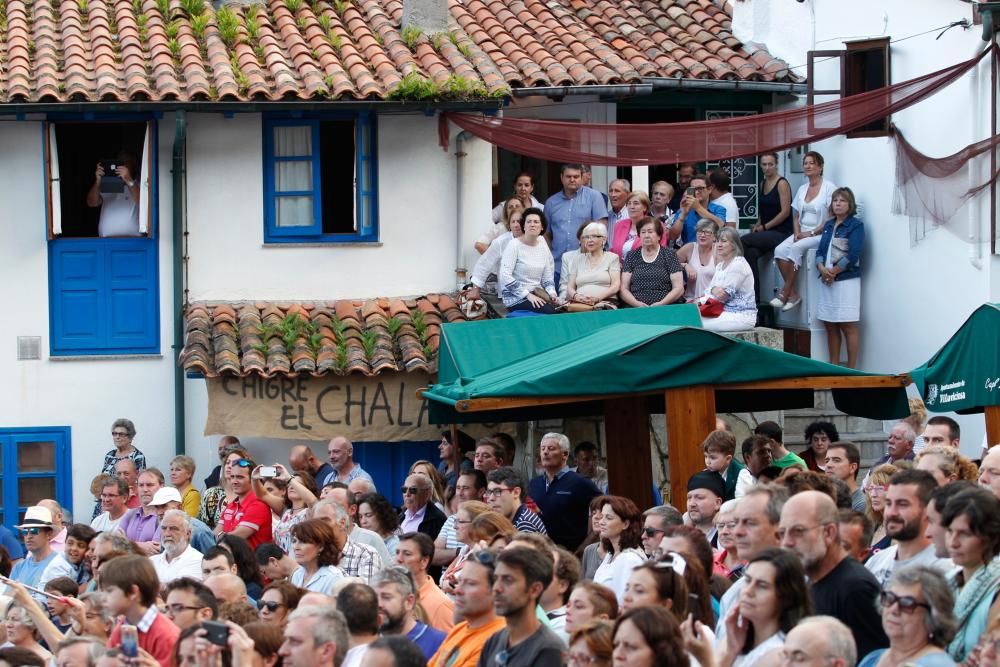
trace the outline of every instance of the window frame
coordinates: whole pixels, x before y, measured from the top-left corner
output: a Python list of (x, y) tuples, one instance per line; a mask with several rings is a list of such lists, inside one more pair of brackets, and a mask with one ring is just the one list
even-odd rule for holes
[[(377, 140), (376, 113), (370, 112), (311, 114), (265, 114), (262, 120), (263, 143), (262, 148), (264, 227), (264, 244), (340, 244), (375, 243), (379, 241), (378, 209)], [(350, 120), (354, 122), (354, 141), (355, 149), (353, 195), (353, 204), (355, 231), (351, 233), (322, 233), (323, 196), (320, 145), (320, 124), (325, 121)], [(281, 195), (311, 194), (313, 198), (313, 225), (290, 228), (278, 227), (276, 223), (276, 204), (277, 198), (275, 165), (280, 161), (302, 160), (305, 156), (293, 156), (275, 157), (274, 152), (274, 128), (305, 126), (312, 128), (312, 191), (283, 191)]]
[[(841, 85), (843, 90), (843, 96), (847, 97), (877, 89), (867, 89), (862, 86), (857, 91), (852, 88), (855, 80), (857, 56), (865, 52), (881, 51), (883, 55), (884, 79), (885, 83), (884, 87), (891, 85), (891, 53), (889, 36), (878, 38), (846, 42), (842, 63)], [(859, 129), (850, 131), (844, 134), (848, 138), (884, 137), (890, 135), (891, 116), (887, 116), (881, 119), (882, 127), (878, 129)]]
[[(161, 355), (159, 253), (159, 143), (158, 124), (161, 114), (103, 114), (51, 113), (41, 123), (41, 145), (45, 183), (43, 191), (48, 261), (49, 356), (54, 358), (134, 356)], [(61, 210), (59, 179), (62, 171), (58, 161), (55, 127), (64, 124), (127, 124), (146, 125), (143, 143), (140, 202), (140, 229), (145, 234), (137, 237), (110, 238), (90, 237), (64, 237), (56, 232), (65, 216)], [(76, 343), (61, 334), (62, 315), (55, 310), (61, 306), (60, 295), (65, 287), (59, 263), (62, 253), (97, 251), (101, 318), (95, 327), (102, 333), (88, 343)], [(110, 279), (112, 262), (122, 253), (141, 252), (147, 255), (142, 264), (146, 268), (147, 282), (140, 281), (153, 299), (142, 330), (143, 336), (128, 344), (115, 340), (111, 306), (115, 286)]]
[[(71, 426), (53, 426), (51, 427), (0, 427), (0, 457), (2, 464), (0, 479), (3, 483), (3, 490), (0, 499), (3, 503), (3, 524), (12, 530), (27, 507), (18, 503), (19, 497), (18, 480), (25, 479), (55, 477), (55, 499), (61, 506), (72, 508), (73, 504), (72, 485), (72, 467)], [(55, 470), (51, 473), (34, 472), (22, 473), (17, 471), (17, 445), (22, 442), (36, 442), (39, 441), (51, 441), (55, 443)]]

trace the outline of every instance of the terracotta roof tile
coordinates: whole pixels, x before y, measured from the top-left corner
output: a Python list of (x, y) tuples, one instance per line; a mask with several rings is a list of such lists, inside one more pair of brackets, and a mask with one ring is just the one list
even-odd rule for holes
[(432, 294), (412, 299), (341, 300), (329, 302), (198, 302), (190, 304), (185, 313), (186, 342), (179, 361), (186, 370), (213, 377), (225, 374), (242, 375), (308, 374), (313, 375), (358, 373), (365, 375), (404, 371), (435, 371), (441, 323), (466, 321), (453, 296)]
[(299, 3), (294, 14), (284, 0), (264, 0), (263, 6), (232, 6), (239, 23), (235, 37), (221, 35), (215, 9), (206, 1), (203, 18), (190, 17), (177, 0), (170, 0), (168, 16), (161, 15), (157, 0), (4, 0), (0, 14), (0, 103), (27, 101), (111, 100), (384, 99), (411, 72), (445, 87), (453, 76), (493, 95), (513, 87), (637, 83), (641, 77), (680, 77), (774, 81), (793, 79), (787, 65), (762, 49), (750, 53), (732, 33), (730, 3), (716, 0), (448, 0), (453, 29), (441, 36), (420, 35), (415, 42), (403, 40), (401, 0), (315, 0)]

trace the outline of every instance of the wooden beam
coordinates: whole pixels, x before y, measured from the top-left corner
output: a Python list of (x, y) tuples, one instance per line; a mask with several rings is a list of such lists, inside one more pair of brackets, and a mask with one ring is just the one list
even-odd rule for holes
[(832, 389), (883, 388), (904, 387), (911, 383), (910, 377), (906, 374), (894, 376), (814, 376), (795, 378), (785, 378), (715, 385), (718, 391), (734, 390), (759, 389), (812, 389), (819, 390)]
[(653, 505), (652, 487), (653, 483), (650, 442), (648, 401), (631, 398), (616, 398), (604, 400), (605, 431), (607, 447), (609, 492), (632, 499), (641, 511)]
[(987, 445), (992, 446), (1000, 444), (1000, 406), (985, 406), (984, 413), (986, 425)]
[(700, 446), (705, 437), (716, 428), (715, 388), (709, 385), (700, 385), (669, 390), (665, 391), (665, 407), (669, 460), (671, 504), (682, 510), (686, 505), (686, 484), (691, 475), (705, 468), (703, 455)]

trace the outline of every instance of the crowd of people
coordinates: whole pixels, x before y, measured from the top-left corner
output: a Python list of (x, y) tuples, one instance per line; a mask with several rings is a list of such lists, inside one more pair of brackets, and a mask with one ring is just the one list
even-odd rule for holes
[(592, 187), (592, 173), (587, 166), (566, 164), (560, 168), (561, 189), (541, 203), (534, 196), (534, 178), (525, 172), (516, 177), (513, 197), (496, 205), (487, 231), (474, 242), (481, 256), (473, 269), (467, 299), (478, 303), (484, 289), (496, 292), (510, 316), (691, 303), (699, 304), (705, 329), (732, 333), (753, 328), (757, 324), (760, 295), (759, 259), (773, 253), (784, 283), (769, 305), (788, 312), (801, 304), (799, 271), (812, 249), (819, 276), (817, 314), (827, 332), (830, 359), (840, 363), (842, 346), (846, 348), (846, 366), (856, 368), (860, 345), (860, 266), (865, 234), (852, 190), (837, 187), (823, 177), (824, 159), (814, 150), (804, 156), (803, 171), (807, 179), (793, 196), (789, 183), (778, 171), (778, 156), (771, 152), (759, 158), (764, 177), (759, 186), (758, 219), (750, 233), (739, 235), (739, 205), (730, 190), (730, 175), (720, 167), (700, 175), (693, 164), (678, 165), (676, 186), (661, 180), (651, 184), (652, 197), (623, 179), (610, 181), (606, 195)]
[(959, 454), (960, 429), (952, 419), (917, 415), (892, 429), (885, 456), (859, 483), (860, 452), (827, 421), (808, 425), (802, 457), (787, 447), (779, 424), (762, 421), (740, 445), (722, 419), (701, 444), (706, 468), (689, 477), (684, 506), (639, 507), (619, 489), (611, 489), (596, 445), (548, 432), (539, 441), (536, 474), (527, 480), (515, 465), (527, 453), (505, 432), (475, 440), (460, 430), (443, 433), (437, 462), (415, 461), (401, 482), (402, 506), (396, 509), (354, 457), (353, 444), (341, 436), (330, 441), (323, 461), (306, 444), (292, 447), (286, 463), (259, 464), (235, 436), (219, 441), (219, 465), (196, 490), (192, 459), (177, 456), (169, 464), (169, 480), (133, 445), (136, 429), (128, 419), (114, 421), (111, 448), (93, 485), (99, 511), (90, 522), (69, 523), (67, 510), (48, 498), (28, 508), (17, 527), (21, 540), (0, 527), (1, 614), (8, 640), (0, 648), (1, 665), (236, 667), (527, 666), (732, 667), (802, 664), (874, 667), (959, 665), (997, 667), (1000, 632), (1000, 445), (988, 450), (979, 466)]

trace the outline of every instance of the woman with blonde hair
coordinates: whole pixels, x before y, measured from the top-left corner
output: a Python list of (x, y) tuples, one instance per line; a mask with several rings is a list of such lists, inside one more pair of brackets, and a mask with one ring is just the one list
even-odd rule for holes
[(568, 305), (567, 309), (571, 312), (592, 310), (596, 308), (615, 308), (621, 283), (621, 270), (619, 257), (615, 253), (603, 251), (608, 232), (605, 225), (599, 222), (591, 222), (584, 228), (581, 238), (583, 250), (570, 277), (567, 292)]
[(949, 445), (935, 445), (925, 448), (918, 456), (916, 462), (916, 468), (930, 472), (935, 478), (940, 486), (959, 480), (968, 481), (974, 484), (978, 482), (979, 472), (977, 467), (972, 461), (961, 455), (958, 449)]
[(527, 205), (517, 198), (512, 198), (507, 200), (497, 207), (502, 211), (498, 220), (494, 220), (494, 223), (490, 229), (476, 240), (475, 245), (476, 250), (481, 254), (485, 253), (491, 243), (505, 232), (510, 231), (510, 219), (515, 213), (519, 213), (532, 204)]
[(192, 481), (197, 466), (191, 457), (184, 455), (178, 455), (171, 460), (169, 466), (169, 476), (171, 485), (175, 487), (182, 496), (182, 505), (185, 512), (192, 517), (197, 517), (201, 500), (200, 492), (193, 486)]
[[(650, 201), (648, 195), (643, 191), (637, 190), (630, 193), (626, 202), (629, 218), (614, 225), (612, 232), (611, 251), (623, 260), (629, 252), (640, 247), (641, 243), (639, 233), (643, 220), (650, 216)], [(666, 247), (666, 234), (662, 234), (659, 242), (662, 247)]]
[(913, 450), (914, 454), (919, 454), (924, 448), (926, 444), (922, 434), (925, 428), (927, 419), (927, 410), (925, 405), (921, 398), (917, 397), (911, 397), (908, 401), (910, 411), (909, 415), (900, 420), (910, 425), (916, 435)]
[(891, 539), (887, 537), (884, 523), (885, 495), (890, 479), (900, 469), (891, 464), (882, 464), (871, 471), (865, 481), (863, 489), (866, 499), (866, 508), (865, 513), (874, 528), (871, 552), (872, 554), (891, 545)]
[(482, 538), (478, 531), (473, 535), (472, 526), (481, 515), (489, 512), (489, 506), (480, 501), (466, 501), (460, 504), (456, 513), (455, 528), (455, 539), (463, 544), (457, 555), (443, 572), (440, 579), (441, 588), (447, 593), (452, 594), (457, 583), (458, 575), (472, 551)]

